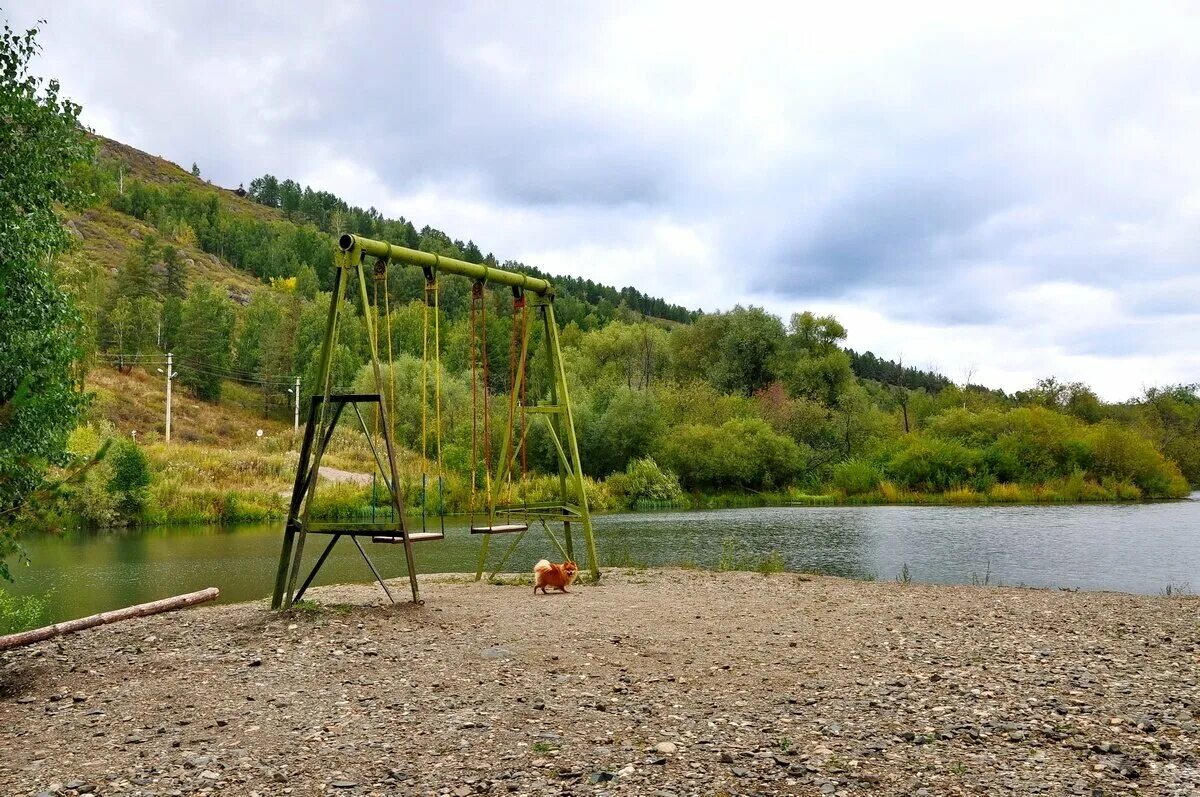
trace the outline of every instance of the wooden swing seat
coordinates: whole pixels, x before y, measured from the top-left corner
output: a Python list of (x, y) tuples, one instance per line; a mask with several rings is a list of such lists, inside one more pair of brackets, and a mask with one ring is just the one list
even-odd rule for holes
[(472, 534), (501, 534), (523, 532), (529, 529), (528, 524), (502, 524), (504, 525), (480, 526), (472, 526), (470, 530)]
[[(408, 534), (409, 540), (414, 543), (444, 539), (444, 535), (439, 532), (418, 532)], [(402, 544), (404, 541), (404, 535), (396, 535), (394, 536), (373, 536), (371, 542), (381, 544)]]

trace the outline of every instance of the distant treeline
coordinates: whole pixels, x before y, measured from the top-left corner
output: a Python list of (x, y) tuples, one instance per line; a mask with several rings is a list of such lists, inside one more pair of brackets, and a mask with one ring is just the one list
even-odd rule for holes
[(860, 378), (873, 380), (885, 384), (912, 389), (923, 389), (931, 393), (935, 393), (951, 385), (951, 380), (938, 373), (905, 366), (900, 363), (878, 357), (870, 351), (860, 353), (848, 348), (846, 353), (850, 356), (852, 371)]
[[(424, 251), (432, 251), (469, 262), (497, 266), (501, 264), (491, 252), (485, 255), (473, 240), (463, 242), (427, 225), (419, 230), (406, 218), (388, 219), (373, 207), (364, 210), (327, 191), (316, 191), (291, 179), (278, 180), (275, 176), (268, 174), (251, 181), (246, 195), (260, 204), (281, 210), (288, 219), (311, 223), (327, 233), (338, 235), (349, 232)], [(503, 267), (552, 280), (560, 293), (578, 298), (595, 307), (624, 307), (646, 316), (679, 322), (691, 321), (697, 314), (684, 307), (645, 294), (631, 286), (618, 289), (588, 279), (550, 274), (516, 261), (503, 261)]]

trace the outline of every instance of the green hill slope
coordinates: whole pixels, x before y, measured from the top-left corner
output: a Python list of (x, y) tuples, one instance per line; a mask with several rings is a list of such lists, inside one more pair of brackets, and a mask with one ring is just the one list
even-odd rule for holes
[[(597, 508), (681, 501), (681, 487), (703, 502), (716, 495), (755, 500), (812, 500), (814, 494), (865, 502), (1087, 500), (1180, 495), (1200, 479), (1200, 400), (1190, 388), (1166, 388), (1124, 405), (1103, 405), (1085, 386), (1047, 381), (1018, 396), (950, 384), (945, 378), (842, 348), (846, 330), (834, 319), (800, 312), (786, 322), (756, 307), (700, 315), (629, 288), (618, 289), (586, 280), (545, 275), (558, 287), (556, 302), (583, 457)], [(472, 242), (349, 205), (336, 196), (268, 176), (251, 181), (249, 195), (211, 185), (168, 161), (101, 139), (97, 158), (77, 169), (76, 179), (95, 199), (65, 216), (77, 244), (55, 263), (57, 279), (72, 292), (85, 320), (86, 383), (95, 393), (91, 420), (72, 444), (83, 457), (106, 435), (137, 439), (151, 472), (145, 507), (136, 517), (115, 517), (97, 485), (75, 492), (64, 509), (93, 523), (257, 519), (279, 516), (291, 472), (293, 386), (300, 377), (302, 398), (313, 391), (316, 352), (322, 337), (334, 254), (331, 232), (352, 231), (475, 262), (500, 263)], [(404, 484), (416, 484), (437, 465), (421, 461), (420, 404), (423, 278), (418, 269), (395, 268), (378, 288), (391, 305), (396, 437), (402, 448)], [(469, 503), (470, 461), (469, 284), (449, 277), (441, 282), (444, 473), (452, 510)], [(487, 293), (489, 392), (496, 432), (503, 426), (513, 319), (511, 295), (496, 289)], [(332, 362), (335, 388), (369, 389), (364, 308), (349, 300)], [(530, 431), (528, 497), (553, 483), (554, 449), (536, 426)], [(330, 464), (349, 470), (371, 471), (370, 449), (348, 429), (336, 436)], [(317, 511), (334, 515), (368, 511), (369, 489), (340, 484)], [(168, 350), (178, 372), (172, 443), (163, 441), (163, 377)], [(546, 388), (536, 354), (530, 366), (531, 396)], [(525, 264), (503, 261), (504, 266), (542, 274)]]

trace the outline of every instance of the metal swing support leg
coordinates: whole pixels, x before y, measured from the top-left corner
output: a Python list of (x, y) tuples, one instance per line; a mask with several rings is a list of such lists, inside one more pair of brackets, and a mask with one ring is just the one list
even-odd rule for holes
[[(389, 599), (395, 602), (381, 575), (356, 538), (361, 530), (337, 530), (298, 590), (296, 586), (302, 566), (305, 540), (311, 529), (321, 531), (310, 524), (309, 516), (319, 477), (320, 463), (345, 405), (362, 401), (379, 403), (387, 469), (372, 441), (372, 450), (391, 496), (395, 528), (388, 532), (399, 535), (404, 545), (407, 570), (414, 604), (420, 602), (411, 538), (406, 528), (399, 488), (398, 468), (389, 406), (384, 399), (384, 387), (379, 355), (378, 330), (371, 311), (364, 314), (368, 334), (376, 394), (333, 395), (331, 380), (331, 363), (336, 344), (340, 310), (346, 294), (346, 281), (356, 275), (363, 309), (370, 308), (362, 250), (356, 247), (338, 254), (317, 377), (321, 393), (313, 396), (298, 463), (271, 604), (273, 609), (287, 609), (303, 596), (339, 539), (348, 535)], [(386, 270), (385, 259), (375, 267)]]
[[(546, 530), (555, 546), (566, 559), (575, 559), (572, 523), (577, 523), (582, 529), (587, 558), (586, 566), (594, 579), (600, 579), (600, 573), (573, 416), (552, 302), (540, 296), (530, 300), (541, 316), (550, 380), (550, 403), (525, 408), (529, 413), (546, 415), (551, 439), (558, 455), (559, 465), (560, 508), (564, 527), (563, 544), (556, 538), (547, 525)], [(503, 441), (492, 493), (489, 497), (489, 522), (493, 521), (500, 489), (524, 440), (515, 441), (507, 434)], [(489, 539), (484, 537), (477, 562), (476, 581), (481, 580), (486, 567)], [(492, 572), (493, 577), (507, 561), (524, 535), (524, 531), (508, 547), (500, 563)], [(525, 379), (523, 360), (518, 362), (517, 381), (513, 395), (519, 394), (521, 380)], [(518, 410), (514, 399), (510, 399), (510, 415)]]
[[(591, 521), (572, 409), (552, 302), (539, 298), (537, 305), (542, 315), (549, 368), (551, 372), (551, 400), (553, 409), (550, 419), (551, 428), (558, 438), (566, 437), (565, 458), (560, 458), (559, 469), (561, 495), (564, 509), (573, 508), (578, 515), (578, 520), (582, 528), (587, 555), (587, 566), (594, 580), (601, 579), (593, 529)], [(570, 520), (564, 520), (564, 540), (568, 557), (574, 559)]]

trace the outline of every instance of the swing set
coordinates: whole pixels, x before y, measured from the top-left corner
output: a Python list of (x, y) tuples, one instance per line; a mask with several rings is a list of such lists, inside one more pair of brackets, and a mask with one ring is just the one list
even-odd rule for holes
[[(553, 306), (554, 288), (547, 280), (347, 234), (341, 236), (318, 370), (318, 390), (311, 399), (284, 532), (271, 607), (286, 609), (301, 599), (339, 540), (349, 537), (389, 599), (396, 602), (359, 539), (366, 536), (374, 544), (403, 544), (413, 603), (420, 603), (413, 544), (445, 539), (446, 500), (442, 453), (442, 413), (439, 275), (446, 274), (472, 279), (468, 348), (471, 395), (471, 463), (468, 523), (471, 534), (482, 537), (474, 575), (477, 582), (489, 568), (489, 547), (492, 535), (514, 535), (498, 561), (489, 569), (492, 577), (503, 567), (536, 521), (564, 559), (574, 559), (572, 523), (582, 527), (589, 571), (599, 579), (598, 561)], [(393, 423), (395, 401), (390, 308), (386, 279), (389, 266), (421, 267), (425, 283), (422, 330), (420, 531), (409, 529), (405, 516), (406, 501), (399, 474)], [(318, 486), (321, 460), (346, 406), (350, 406), (368, 442), (375, 462), (370, 521), (311, 521), (310, 511)], [(331, 381), (331, 362), (347, 283), (355, 278), (365, 315), (375, 392), (369, 393), (333, 393)], [(490, 283), (511, 289), (513, 305), (513, 330), (510, 348), (508, 406), (498, 456), (493, 464), (485, 287)], [(558, 462), (558, 501), (528, 502), (528, 433), (536, 418), (543, 419)], [(533, 324), (541, 323), (549, 376), (547, 397), (530, 405), (528, 400), (527, 367)], [(329, 540), (303, 581), (299, 580), (307, 535), (328, 535)], [(385, 335), (389, 375), (385, 389), (379, 347), (380, 326)], [(386, 514), (375, 511), (380, 483), (389, 505)], [(372, 258), (372, 303), (368, 296), (367, 258)], [(521, 503), (502, 503), (516, 488)], [(360, 408), (364, 404), (373, 416), (372, 430)], [(562, 523), (562, 540), (551, 530), (550, 523)], [(437, 487), (431, 513), (431, 487)], [(378, 290), (384, 284), (381, 312)]]

